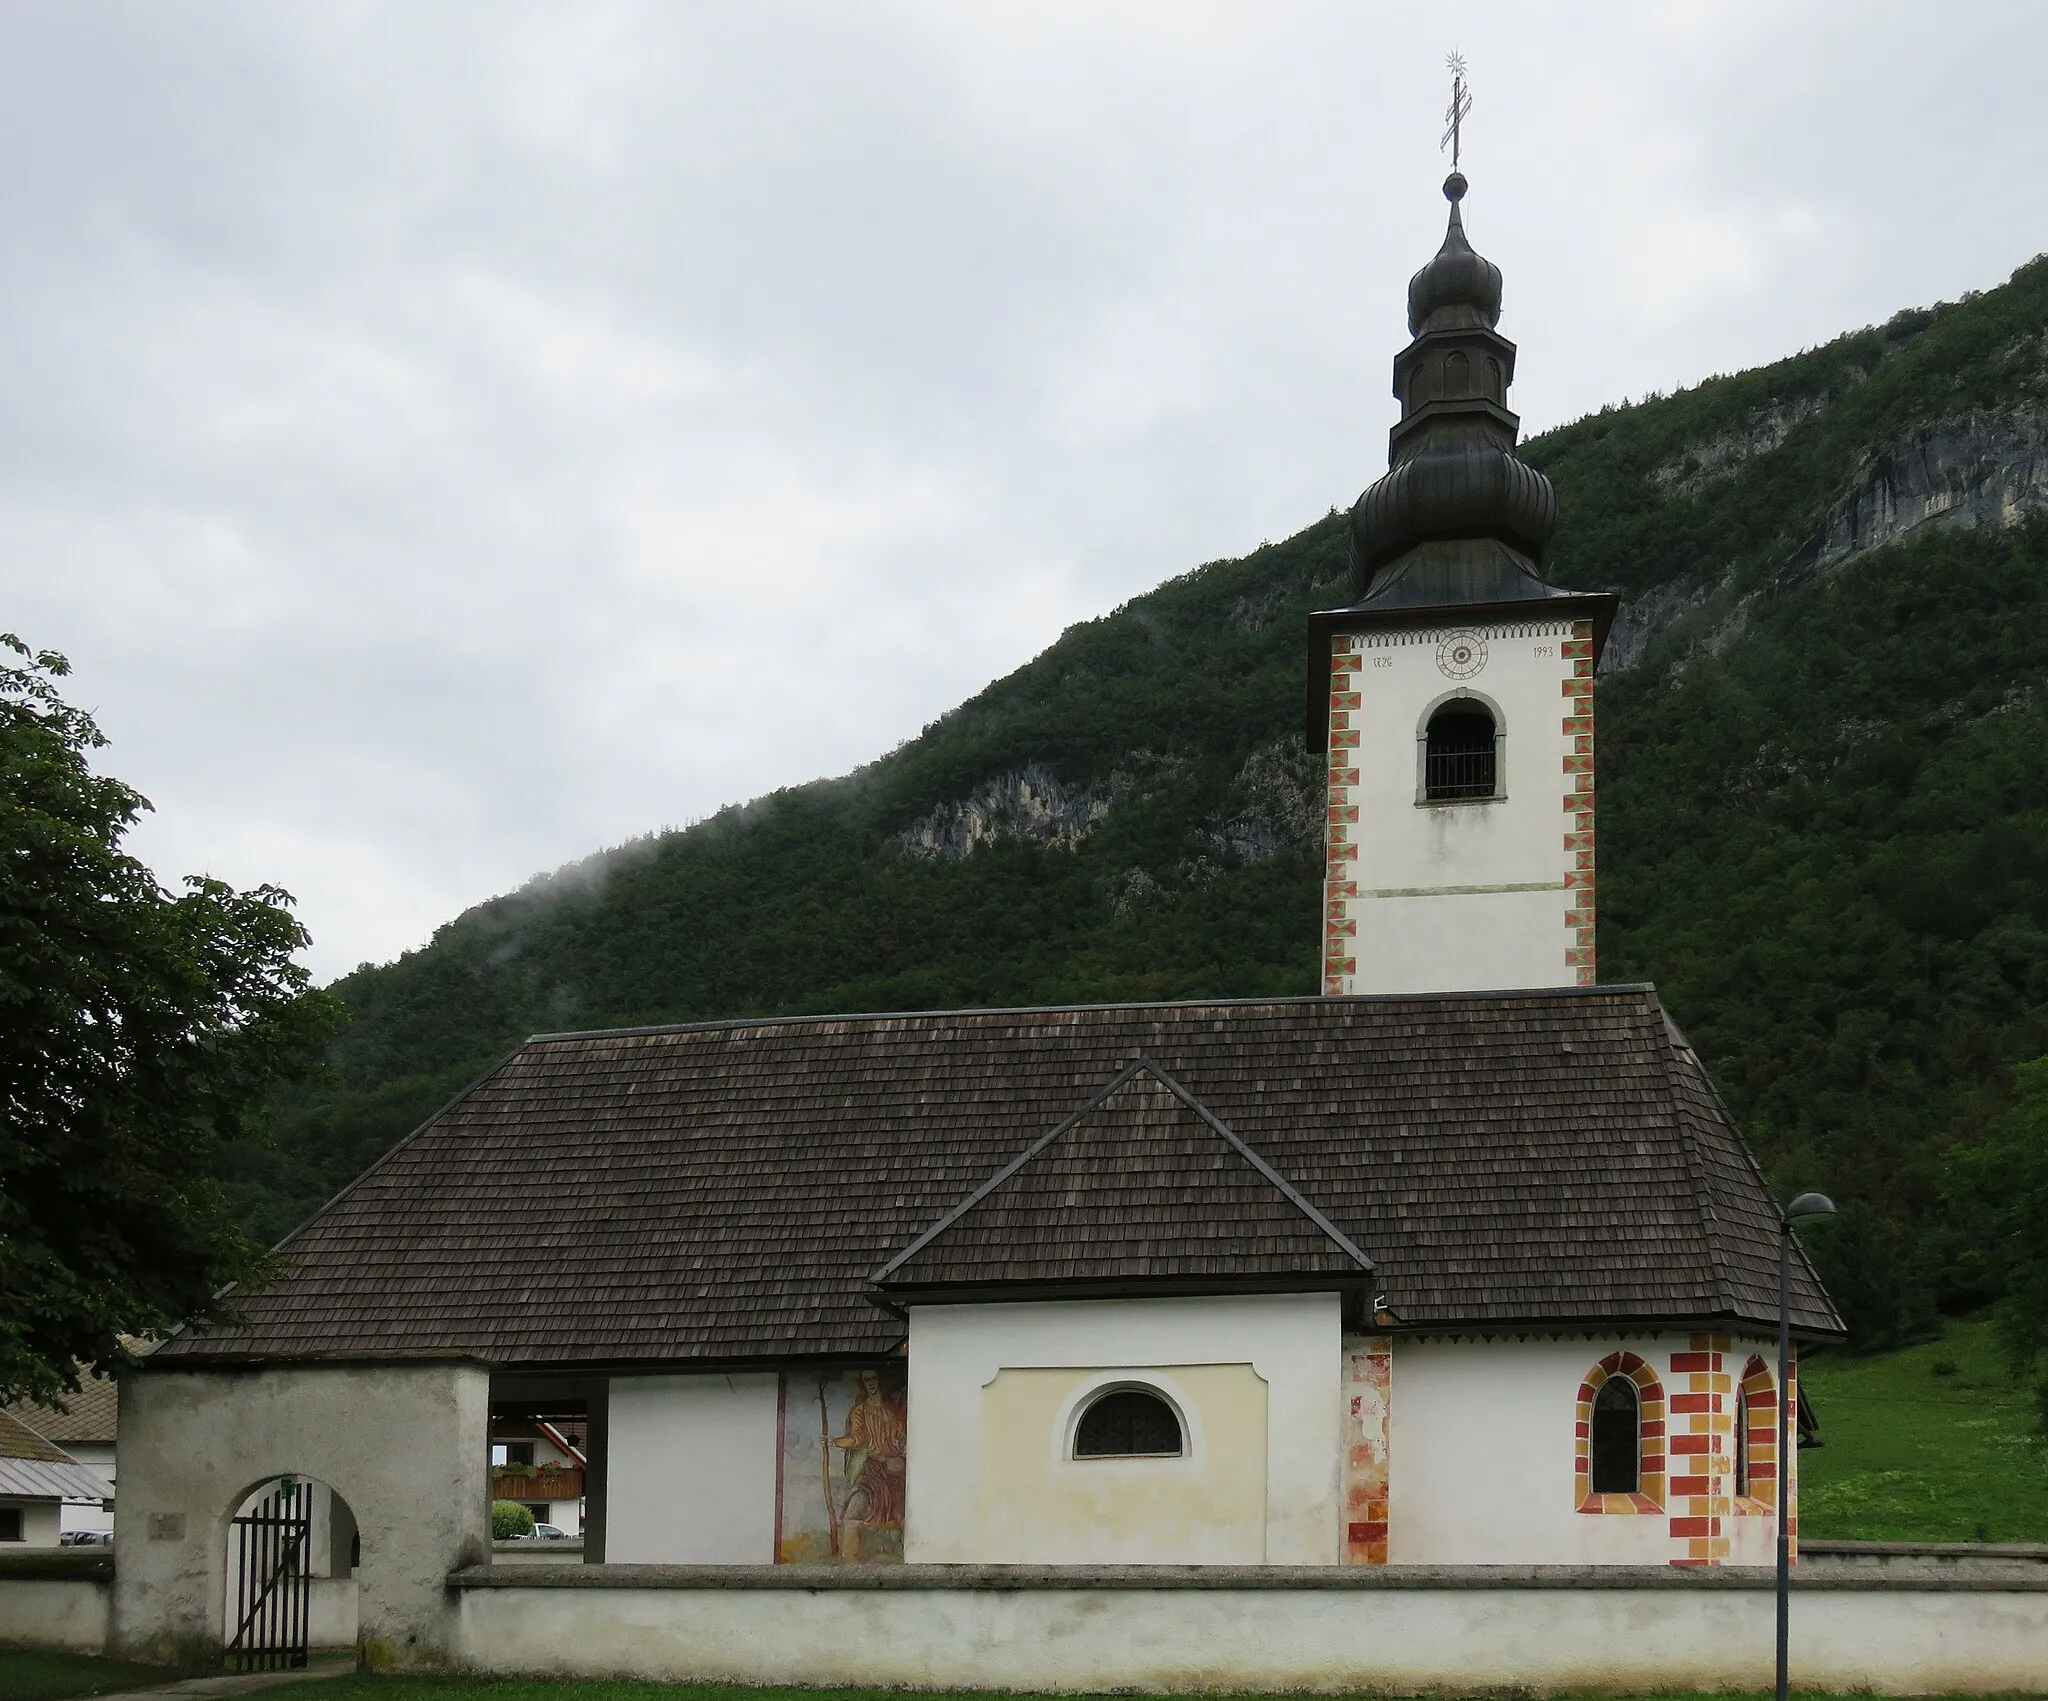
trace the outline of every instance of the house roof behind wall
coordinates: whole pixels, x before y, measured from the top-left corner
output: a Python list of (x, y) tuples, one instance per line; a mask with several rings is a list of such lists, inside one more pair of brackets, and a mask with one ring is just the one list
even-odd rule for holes
[[(1775, 1325), (1776, 1213), (1761, 1178), (1700, 1070), (1648, 987), (1398, 998), (1300, 999), (775, 1020), (535, 1038), (288, 1240), (289, 1274), (265, 1292), (239, 1296), (243, 1326), (173, 1337), (162, 1355), (232, 1359), (466, 1351), (509, 1367), (738, 1361), (893, 1352), (904, 1326), (866, 1298), (866, 1278), (1143, 1057), (1181, 1086), (1373, 1262), (1373, 1286), (1404, 1325), (1440, 1329)], [(1802, 1260), (1796, 1271), (1794, 1323), (1808, 1333), (1839, 1334), (1840, 1322)], [(1176, 1198), (1192, 1232), (1230, 1232), (1235, 1192), (1221, 1187)]]
[(80, 1388), (64, 1397), (65, 1410), (23, 1403), (1, 1408), (51, 1442), (111, 1443), (116, 1439), (118, 1407), (117, 1384), (111, 1377), (98, 1377), (81, 1367), (79, 1372)]
[(21, 1420), (9, 1409), (0, 1409), (0, 1458), (18, 1461), (34, 1461), (58, 1463), (76, 1463), (71, 1456)]

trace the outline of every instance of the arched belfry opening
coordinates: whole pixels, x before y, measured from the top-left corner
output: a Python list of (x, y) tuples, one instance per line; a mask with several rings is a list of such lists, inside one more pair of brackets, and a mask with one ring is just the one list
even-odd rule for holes
[(312, 1651), (354, 1647), (358, 1638), (356, 1573), (361, 1561), (361, 1539), (354, 1514), (345, 1500), (328, 1485), (305, 1476), (288, 1475), (262, 1481), (241, 1496), (228, 1523), (223, 1636), (228, 1667), (239, 1672), (304, 1668)]
[(1471, 697), (1455, 697), (1434, 708), (1425, 726), (1421, 796), (1423, 803), (1440, 803), (1490, 800), (1499, 795), (1499, 742), (1502, 729), (1489, 705)]

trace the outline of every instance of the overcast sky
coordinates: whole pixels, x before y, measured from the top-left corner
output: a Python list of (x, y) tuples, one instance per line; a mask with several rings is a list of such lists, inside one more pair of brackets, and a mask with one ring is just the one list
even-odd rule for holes
[(199, 870), (297, 893), (322, 977), (412, 948), (464, 907), (590, 850), (873, 757), (1091, 616), (1186, 568), (1292, 533), (1382, 471), (1405, 280), (1440, 241), (1445, 51), (1471, 60), (1468, 228), (1508, 277), (1503, 330), (1522, 345), (1516, 399), (1528, 429), (1786, 354), (1911, 305), (1995, 285), (2048, 242), (2048, 7), (2037, 4), (1572, 4), (1002, 3), (722, 4), (8, 0), (0, 20), (0, 625), (73, 658), (72, 691), (115, 741), (103, 761), (157, 805), (134, 844), (166, 880)]

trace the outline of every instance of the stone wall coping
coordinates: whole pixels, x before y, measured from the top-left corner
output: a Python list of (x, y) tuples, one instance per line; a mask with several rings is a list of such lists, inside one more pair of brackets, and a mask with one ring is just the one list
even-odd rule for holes
[[(1065, 1566), (912, 1564), (856, 1565), (532, 1565), (470, 1566), (447, 1576), (452, 1589), (556, 1589), (784, 1591), (1056, 1591), (1603, 1590), (1771, 1590), (1776, 1576), (1770, 1567), (1583, 1566), (1574, 1565), (1516, 1566)], [(2048, 1593), (2048, 1577), (2025, 1567), (1902, 1574), (1872, 1567), (1807, 1564), (1794, 1570), (1793, 1586), (1802, 1591)]]
[(1997, 1561), (2001, 1562), (2048, 1563), (2048, 1543), (1911, 1542), (1801, 1539), (1801, 1553), (1817, 1558), (1878, 1558)]
[(581, 1540), (572, 1538), (543, 1540), (531, 1538), (493, 1539), (492, 1552), (522, 1555), (540, 1553), (569, 1557), (582, 1555), (585, 1546)]
[(0, 1554), (0, 1584), (13, 1580), (66, 1580), (111, 1582), (115, 1572), (113, 1552), (108, 1546), (95, 1544), (87, 1547), (62, 1547), (30, 1548)]

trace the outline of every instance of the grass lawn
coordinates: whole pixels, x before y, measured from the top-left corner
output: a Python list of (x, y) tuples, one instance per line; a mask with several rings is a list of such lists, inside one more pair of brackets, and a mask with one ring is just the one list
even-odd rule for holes
[(82, 1655), (0, 1647), (0, 1696), (7, 1701), (66, 1701), (70, 1698), (94, 1696), (172, 1681), (184, 1674), (158, 1667)]
[(2038, 1434), (2031, 1389), (2008, 1378), (1991, 1323), (1950, 1321), (1942, 1340), (1863, 1359), (1833, 1352), (1810, 1359), (1805, 1367), (1807, 1392), (1819, 1418), (1824, 1447), (1802, 1451), (1801, 1534), (1816, 1539), (2048, 1542), (2048, 1439)]

